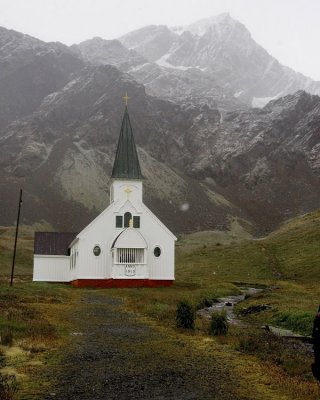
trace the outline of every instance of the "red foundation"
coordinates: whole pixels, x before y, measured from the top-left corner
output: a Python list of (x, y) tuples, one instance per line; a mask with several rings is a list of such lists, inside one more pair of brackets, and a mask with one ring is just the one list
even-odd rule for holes
[(77, 287), (82, 288), (86, 287), (101, 288), (128, 288), (149, 287), (167, 287), (172, 285), (174, 281), (172, 280), (160, 280), (138, 279), (79, 279), (71, 282), (71, 285)]

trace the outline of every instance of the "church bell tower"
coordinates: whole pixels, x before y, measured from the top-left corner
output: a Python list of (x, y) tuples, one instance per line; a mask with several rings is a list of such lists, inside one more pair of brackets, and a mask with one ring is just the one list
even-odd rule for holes
[(110, 191), (110, 203), (120, 200), (122, 198), (134, 198), (142, 202), (142, 182), (144, 178), (142, 174), (132, 129), (127, 106), (127, 94), (125, 97), (126, 104), (121, 127), (120, 134), (117, 146), (116, 154), (111, 176), (112, 180)]

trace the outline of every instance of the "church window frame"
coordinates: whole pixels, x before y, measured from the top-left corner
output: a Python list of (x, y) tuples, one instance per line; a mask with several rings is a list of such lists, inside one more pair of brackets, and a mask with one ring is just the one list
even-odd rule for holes
[(95, 257), (99, 257), (101, 255), (102, 249), (101, 251), (101, 246), (99, 244), (95, 244), (92, 251), (93, 251), (93, 253)]
[(124, 227), (126, 228), (130, 227), (130, 222), (132, 219), (132, 213), (128, 212), (127, 211), (124, 215)]
[(133, 216), (133, 227), (136, 228), (140, 228), (140, 216)]
[(116, 215), (116, 228), (123, 228), (123, 216), (121, 215)]
[(162, 250), (160, 246), (158, 245), (157, 244), (154, 248), (153, 253), (154, 257), (159, 258), (161, 255), (162, 254)]

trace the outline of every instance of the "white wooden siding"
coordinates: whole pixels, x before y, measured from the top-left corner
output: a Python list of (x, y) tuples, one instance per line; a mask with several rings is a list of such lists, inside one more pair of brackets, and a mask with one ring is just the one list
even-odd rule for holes
[(33, 281), (61, 282), (70, 282), (70, 256), (44, 255), (34, 255), (34, 266)]
[[(135, 182), (133, 190), (129, 195), (122, 190), (127, 186), (132, 185), (132, 181), (126, 182), (116, 182), (117, 199), (78, 235), (78, 239), (71, 248), (72, 262), (68, 256), (41, 256), (35, 255), (34, 262), (34, 280), (41, 281), (68, 281), (78, 279), (106, 279), (110, 278), (127, 279), (145, 279), (174, 280), (174, 247), (175, 237), (154, 215), (140, 200), (142, 196), (142, 184)], [(127, 261), (121, 262), (116, 253), (116, 249), (112, 250), (112, 246), (115, 240), (122, 231), (122, 228), (115, 228), (115, 215), (123, 214), (130, 211), (134, 215), (140, 214), (140, 228), (128, 228), (124, 233), (120, 235), (116, 243), (118, 250), (129, 252), (129, 250), (135, 252), (133, 257), (127, 257)], [(94, 256), (93, 249), (97, 245), (102, 249), (99, 256)], [(155, 257), (154, 250), (157, 245), (161, 248), (161, 257)], [(143, 262), (139, 263), (126, 262), (135, 259), (142, 262), (142, 250), (143, 252)]]

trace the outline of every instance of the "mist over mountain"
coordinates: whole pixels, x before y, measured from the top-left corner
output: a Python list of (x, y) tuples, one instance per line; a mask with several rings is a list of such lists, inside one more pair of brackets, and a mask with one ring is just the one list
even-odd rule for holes
[(27, 115), (32, 112), (38, 107), (45, 96), (63, 87), (70, 79), (72, 74), (76, 72), (84, 66), (83, 61), (78, 57), (66, 46), (60, 43), (45, 43), (39, 40), (17, 32), (0, 27), (0, 128), (18, 118)]
[[(164, 75), (171, 70), (179, 71), (179, 75), (191, 80), (190, 85), (196, 90), (198, 78), (192, 83), (192, 74), (196, 74), (206, 81), (208, 87), (222, 88), (224, 93), (239, 101), (254, 107), (260, 107), (266, 104), (271, 99), (289, 94), (302, 89), (314, 94), (320, 94), (320, 82), (316, 82), (282, 65), (264, 49), (253, 40), (249, 32), (243, 24), (231, 18), (229, 14), (220, 14), (222, 15), (199, 21), (186, 27), (171, 28), (164, 26), (150, 26), (127, 34), (119, 39), (127, 48), (134, 50), (162, 68), (161, 72), (154, 73), (143, 82), (148, 89), (163, 96), (181, 99), (178, 88), (169, 86), (167, 92), (159, 91), (158, 80), (165, 81)], [(139, 69), (135, 67), (131, 72), (137, 80), (142, 81), (143, 77), (153, 66), (142, 65), (143, 73), (139, 73)], [(204, 98), (210, 99), (210, 95), (204, 94)], [(178, 95), (174, 94), (177, 89)]]
[[(320, 96), (320, 84), (283, 66), (254, 41), (246, 28), (226, 13), (185, 27), (150, 26), (130, 33), (117, 40), (94, 38), (70, 47), (57, 43), (46, 43), (14, 31), (0, 28), (0, 88), (6, 88), (0, 92), (0, 208), (0, 225), (12, 224), (15, 219), (16, 196), (19, 188), (24, 187), (23, 219), (25, 223), (46, 221), (59, 230), (79, 230), (109, 204), (108, 186), (124, 107), (121, 97), (127, 92), (130, 98), (129, 111), (144, 176), (145, 202), (175, 233), (209, 229), (229, 229), (233, 223), (251, 232), (263, 233), (272, 229), (284, 219), (319, 207), (320, 189)], [(251, 108), (273, 97), (277, 98), (262, 108)]]

